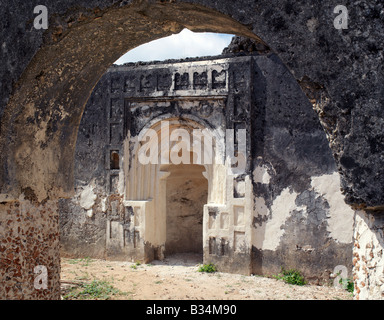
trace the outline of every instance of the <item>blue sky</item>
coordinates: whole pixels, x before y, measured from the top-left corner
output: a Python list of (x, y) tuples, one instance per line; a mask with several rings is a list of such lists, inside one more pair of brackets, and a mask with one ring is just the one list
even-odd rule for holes
[(177, 59), (189, 57), (208, 56), (217, 55), (221, 54), (222, 50), (229, 44), (233, 36), (234, 35), (211, 33), (195, 33), (187, 29), (185, 29), (178, 34), (175, 34), (164, 38), (153, 41), (138, 47), (130, 51), (114, 63), (117, 64), (122, 64), (128, 62), (147, 61), (173, 59)]

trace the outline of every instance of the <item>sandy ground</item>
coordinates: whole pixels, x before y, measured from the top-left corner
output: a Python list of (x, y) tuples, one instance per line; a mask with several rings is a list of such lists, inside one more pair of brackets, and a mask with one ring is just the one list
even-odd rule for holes
[(199, 261), (196, 256), (179, 254), (162, 261), (154, 261), (150, 264), (138, 264), (127, 262), (111, 261), (88, 259), (62, 259), (62, 291), (63, 295), (78, 283), (86, 283), (95, 280), (105, 280), (125, 294), (112, 296), (112, 299), (129, 300), (236, 300), (351, 300), (353, 296), (345, 290), (332, 287), (307, 285), (303, 286), (288, 285), (281, 280), (255, 276), (245, 276), (218, 272), (214, 273), (206, 273), (198, 272)]

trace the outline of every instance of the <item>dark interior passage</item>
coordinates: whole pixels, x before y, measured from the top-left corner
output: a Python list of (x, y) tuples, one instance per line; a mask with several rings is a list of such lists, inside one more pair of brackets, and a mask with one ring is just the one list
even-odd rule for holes
[(165, 254), (168, 255), (178, 253), (203, 253), (203, 206), (207, 203), (208, 187), (208, 182), (201, 173), (206, 169), (200, 165), (185, 165), (171, 165), (168, 170), (172, 174), (167, 178), (166, 187), (166, 235)]

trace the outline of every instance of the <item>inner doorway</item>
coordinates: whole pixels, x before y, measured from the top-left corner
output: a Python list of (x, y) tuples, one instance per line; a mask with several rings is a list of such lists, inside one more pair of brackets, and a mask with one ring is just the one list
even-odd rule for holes
[(202, 175), (206, 168), (202, 165), (188, 164), (181, 164), (177, 165), (171, 165), (167, 166), (166, 171), (170, 173), (166, 181), (166, 230), (165, 257), (172, 255), (179, 254), (187, 254), (201, 255), (201, 261), (203, 254), (203, 209), (208, 197), (208, 180)]

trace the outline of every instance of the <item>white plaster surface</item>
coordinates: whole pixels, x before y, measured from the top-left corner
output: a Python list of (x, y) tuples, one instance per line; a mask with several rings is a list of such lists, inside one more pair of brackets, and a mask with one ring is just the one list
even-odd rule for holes
[[(281, 228), (283, 226), (293, 210), (297, 209), (295, 202), (296, 198), (298, 194), (289, 190), (289, 188), (285, 188), (281, 193), (275, 200), (271, 208), (272, 214), (271, 219), (266, 222), (264, 232), (259, 232), (259, 237), (263, 237), (257, 239), (257, 235), (255, 245), (260, 248), (266, 250), (276, 250), (280, 243), (281, 238), (284, 234), (285, 230)], [(264, 211), (265, 204), (261, 202), (259, 206)]]
[(106, 213), (107, 209), (107, 198), (103, 198), (101, 201), (101, 211), (104, 213)]
[(253, 172), (253, 178), (256, 183), (260, 183), (267, 184), (269, 183), (271, 178), (267, 170), (268, 168), (265, 166), (259, 166), (255, 168)]
[(87, 210), (91, 209), (94, 204), (97, 197), (97, 196), (94, 192), (94, 187), (91, 185), (87, 185), (81, 193), (80, 196), (80, 206), (86, 210)]
[(329, 216), (327, 220), (328, 224), (327, 231), (329, 231), (332, 238), (341, 243), (349, 243), (352, 241), (354, 212), (351, 207), (346, 204), (343, 196), (340, 190), (340, 175), (335, 171), (333, 174), (320, 176), (316, 177), (312, 177), (312, 181), (311, 184), (315, 191), (326, 199), (330, 207), (329, 212)]

